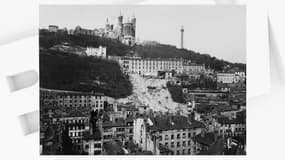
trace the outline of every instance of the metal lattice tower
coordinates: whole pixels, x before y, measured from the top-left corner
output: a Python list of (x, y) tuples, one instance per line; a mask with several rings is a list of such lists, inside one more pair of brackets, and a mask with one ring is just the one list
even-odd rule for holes
[(181, 43), (180, 46), (182, 50), (184, 47), (184, 27), (182, 25), (180, 30), (181, 32)]

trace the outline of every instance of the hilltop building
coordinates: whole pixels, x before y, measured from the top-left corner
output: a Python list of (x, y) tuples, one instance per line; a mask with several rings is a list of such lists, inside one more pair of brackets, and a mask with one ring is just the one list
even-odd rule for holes
[(86, 48), (86, 52), (87, 56), (93, 56), (103, 58), (105, 59), (106, 57), (106, 49), (107, 51), (106, 47), (99, 46), (98, 48), (88, 47)]
[(59, 28), (58, 26), (54, 25), (49, 25), (48, 28), (49, 32), (57, 32)]
[(182, 59), (178, 59), (154, 58), (148, 58), (134, 57), (130, 57), (124, 56), (126, 57), (110, 57), (110, 59), (113, 59), (119, 62), (120, 65), (124, 72), (131, 73), (135, 73), (140, 75), (153, 76), (158, 76), (158, 72), (161, 71), (174, 71), (179, 74), (182, 73), (182, 65), (183, 61)]
[(217, 81), (223, 83), (235, 83), (244, 82), (246, 78), (245, 72), (219, 72), (221, 73), (217, 73)]
[(134, 17), (130, 19), (132, 20), (128, 19), (127, 21), (123, 22), (123, 16), (121, 15), (117, 18), (118, 22), (116, 29), (113, 24), (109, 24), (108, 18), (105, 26), (105, 33), (106, 37), (112, 38), (116, 38), (120, 40), (124, 44), (132, 46), (135, 45), (136, 33), (136, 18)]

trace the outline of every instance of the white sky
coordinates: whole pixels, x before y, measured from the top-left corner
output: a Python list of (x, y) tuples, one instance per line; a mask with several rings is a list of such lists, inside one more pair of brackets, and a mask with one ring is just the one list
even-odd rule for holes
[(184, 47), (201, 53), (205, 53), (226, 60), (233, 62), (239, 62), (246, 63), (246, 10), (245, 6), (232, 5), (208, 5), (189, 5), (179, 6), (167, 5), (163, 6), (159, 5), (147, 6), (103, 5), (42, 5), (40, 8), (40, 28), (46, 28), (49, 24), (57, 25), (61, 28), (66, 27), (69, 29), (74, 28), (78, 25), (84, 28), (92, 29), (97, 28), (104, 27), (106, 22), (106, 18), (109, 17), (109, 22), (114, 23), (115, 27), (117, 24), (117, 17), (121, 12), (125, 20), (129, 17), (131, 18), (134, 14), (137, 19), (137, 27), (136, 31), (137, 37), (141, 40), (154, 40), (162, 43), (180, 46), (180, 27), (184, 25)]

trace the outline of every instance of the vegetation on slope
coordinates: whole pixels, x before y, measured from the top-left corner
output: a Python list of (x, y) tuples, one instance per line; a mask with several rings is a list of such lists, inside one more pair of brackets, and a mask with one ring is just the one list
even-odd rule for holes
[(120, 98), (128, 96), (132, 93), (132, 86), (129, 80), (128, 76), (124, 75), (121, 71), (118, 63), (111, 61), (100, 59), (93, 57), (88, 57), (80, 56), (53, 51), (45, 51), (41, 50), (40, 57), (40, 87), (54, 89), (81, 91), (91, 92), (92, 91), (97, 92), (101, 92), (108, 96), (116, 98)]
[(39, 45), (41, 48), (48, 49), (53, 46), (58, 44), (67, 43), (71, 45), (71, 46), (92, 47), (106, 46), (107, 48), (107, 55), (112, 55), (123, 56), (130, 51), (131, 47), (128, 46), (123, 44), (118, 40), (116, 39), (104, 38), (96, 36), (87, 36), (75, 35), (71, 35), (60, 33), (52, 33), (45, 30), (40, 30), (39, 39)]
[(173, 100), (174, 101), (178, 103), (185, 103), (185, 101), (183, 97), (182, 88), (182, 86), (174, 85), (170, 85), (172, 84), (167, 83), (167, 87), (170, 93)]
[(170, 45), (163, 44), (147, 45), (137, 45), (133, 47), (127, 46), (121, 43), (119, 40), (115, 39), (106, 38), (102, 37), (92, 36), (69, 35), (61, 33), (51, 33), (44, 30), (40, 30), (40, 47), (48, 49), (54, 45), (64, 43), (62, 42), (67, 42), (72, 45), (78, 45), (84, 47), (88, 46), (97, 47), (100, 45), (107, 47), (107, 55), (113, 55), (122, 56), (130, 54), (136, 54), (143, 57), (162, 58), (181, 58), (188, 59), (196, 63), (200, 64), (204, 64), (208, 67), (215, 70), (222, 71), (227, 65), (229, 69), (230, 68), (236, 68), (237, 70), (241, 70), (246, 71), (246, 65), (241, 63), (231, 63), (227, 61), (211, 56), (208, 54), (201, 54), (201, 53), (186, 49), (179, 49), (174, 46)]

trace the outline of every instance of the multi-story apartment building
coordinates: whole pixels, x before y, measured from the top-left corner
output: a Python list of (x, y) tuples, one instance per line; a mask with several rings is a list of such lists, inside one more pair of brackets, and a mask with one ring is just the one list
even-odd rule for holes
[(114, 118), (110, 120), (105, 121), (104, 120), (100, 126), (101, 130), (101, 134), (103, 135), (103, 142), (109, 142), (115, 140), (117, 140), (121, 142), (130, 141), (132, 141), (134, 132), (133, 129), (133, 117), (121, 118)]
[(182, 66), (183, 60), (181, 59), (171, 59), (155, 58), (151, 58), (131, 57), (120, 57), (119, 62), (123, 70), (124, 71), (128, 73), (135, 73), (141, 75), (146, 75), (157, 76), (159, 71), (170, 71), (174, 70), (176, 73), (181, 74), (182, 72)]
[(206, 70), (205, 65), (200, 65), (195, 63), (187, 62), (183, 62), (183, 73), (187, 75), (196, 74), (201, 74), (206, 72)]
[(159, 150), (160, 146), (170, 149), (174, 155), (189, 155), (196, 154), (196, 148), (193, 139), (196, 135), (201, 133), (204, 127), (205, 127), (203, 123), (194, 120), (184, 116), (176, 115), (174, 116), (157, 116), (153, 118), (150, 118), (146, 120), (142, 120), (143, 118), (135, 120), (134, 125), (134, 142), (140, 146), (143, 150), (147, 150), (151, 151), (155, 154), (159, 154)]
[(98, 155), (102, 154), (103, 142), (103, 140), (101, 134), (99, 130), (96, 130), (95, 133), (90, 132), (86, 132), (84, 135), (83, 142), (83, 148), (84, 152), (88, 154), (89, 155)]
[(235, 83), (244, 82), (246, 78), (245, 72), (236, 72), (232, 73), (217, 73), (217, 81), (223, 83)]
[(89, 116), (82, 113), (79, 111), (72, 111), (72, 112), (65, 114), (53, 116), (53, 124), (61, 125), (68, 129), (68, 134), (71, 139), (72, 139), (72, 143), (73, 143), (76, 150), (80, 151), (84, 148), (82, 148), (83, 142), (83, 136), (84, 132), (89, 131)]
[(224, 73), (220, 72), (222, 73), (217, 73), (217, 82), (224, 83), (234, 83), (235, 81), (235, 74), (233, 73)]
[(220, 136), (225, 137), (241, 136), (245, 136), (246, 134), (246, 126), (245, 119), (244, 119), (240, 117), (234, 118), (222, 117), (218, 117), (215, 125), (219, 132), (218, 132)]
[(63, 107), (78, 108), (90, 107), (94, 110), (102, 111), (104, 107), (105, 98), (103, 93), (82, 92), (72, 91), (58, 90), (48, 89), (41, 88), (40, 91), (40, 99), (41, 103), (51, 104)]

